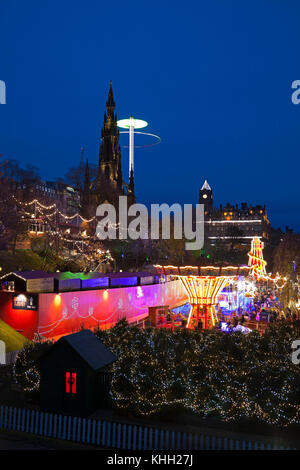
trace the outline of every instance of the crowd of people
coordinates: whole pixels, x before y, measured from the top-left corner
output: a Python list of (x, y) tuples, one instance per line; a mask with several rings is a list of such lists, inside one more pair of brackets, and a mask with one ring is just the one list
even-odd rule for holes
[(292, 310), (289, 308), (283, 309), (283, 305), (278, 299), (278, 295), (275, 288), (264, 287), (258, 290), (256, 295), (254, 299), (254, 307), (251, 313), (253, 318), (258, 321), (266, 321), (270, 323), (281, 321), (296, 321), (298, 318), (298, 314), (296, 310)]
[(299, 313), (296, 309), (292, 310), (289, 308), (284, 309), (282, 303), (279, 301), (276, 289), (267, 287), (261, 287), (257, 292), (250, 307), (246, 309), (239, 308), (237, 311), (233, 311), (230, 315), (225, 315), (223, 314), (219, 315), (219, 321), (221, 326), (225, 321), (228, 329), (231, 329), (251, 323), (256, 322), (270, 323), (279, 322), (294, 322), (300, 319)]
[[(289, 308), (284, 309), (282, 304), (279, 300), (278, 292), (275, 287), (258, 286), (256, 293), (251, 302), (248, 302), (244, 308), (241, 307), (235, 310), (219, 308), (216, 309), (218, 324), (219, 328), (225, 331), (233, 331), (240, 330), (246, 332), (254, 328), (264, 331), (267, 325), (276, 322), (294, 322), (300, 319), (300, 312)], [(185, 313), (170, 311), (165, 312), (158, 316), (156, 327), (167, 327), (172, 328), (177, 327), (186, 328), (189, 311), (187, 308)], [(190, 323), (190, 327), (196, 330), (201, 330), (206, 327), (202, 319), (194, 311)]]

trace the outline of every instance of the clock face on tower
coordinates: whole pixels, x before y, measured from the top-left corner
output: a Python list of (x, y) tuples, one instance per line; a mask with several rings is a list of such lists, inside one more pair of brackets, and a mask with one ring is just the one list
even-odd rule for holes
[(205, 181), (199, 192), (199, 200), (198, 198), (199, 204), (204, 204), (206, 210), (210, 210), (212, 208), (213, 202), (213, 194), (212, 190), (207, 181), (206, 179)]

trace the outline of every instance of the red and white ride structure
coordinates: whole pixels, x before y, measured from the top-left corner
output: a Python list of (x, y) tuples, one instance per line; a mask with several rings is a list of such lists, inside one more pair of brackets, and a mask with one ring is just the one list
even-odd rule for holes
[(215, 310), (215, 306), (217, 302), (217, 298), (224, 287), (228, 284), (230, 280), (235, 280), (240, 276), (247, 276), (250, 270), (250, 266), (186, 266), (182, 267), (156, 265), (155, 268), (161, 275), (170, 276), (174, 279), (180, 279), (188, 294), (189, 303), (193, 306), (188, 317), (186, 327), (189, 328), (195, 328), (201, 320), (203, 329), (211, 328), (216, 324), (217, 320)]

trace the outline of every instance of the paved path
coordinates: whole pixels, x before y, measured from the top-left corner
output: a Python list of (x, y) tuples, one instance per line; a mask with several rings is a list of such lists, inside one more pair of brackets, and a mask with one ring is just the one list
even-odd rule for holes
[(19, 433), (9, 432), (0, 432), (0, 450), (57, 450), (84, 450), (88, 449), (99, 450), (99, 447), (94, 447), (58, 440), (50, 439), (29, 435)]
[(0, 433), (0, 450), (55, 450), (55, 446), (52, 446), (48, 441), (44, 442), (34, 439), (29, 439), (28, 437), (3, 433)]

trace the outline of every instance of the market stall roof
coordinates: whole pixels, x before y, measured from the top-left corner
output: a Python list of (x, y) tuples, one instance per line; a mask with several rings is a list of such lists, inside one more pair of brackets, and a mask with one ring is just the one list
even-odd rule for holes
[(196, 277), (215, 276), (229, 277), (236, 276), (247, 276), (250, 270), (249, 266), (243, 265), (220, 265), (216, 264), (216, 265), (181, 266), (165, 265), (155, 265), (156, 270), (158, 274), (168, 275), (175, 276), (198, 276)]
[[(11, 290), (23, 292), (40, 293), (63, 292), (80, 290), (125, 287), (136, 286), (140, 284), (146, 285), (158, 282), (159, 277), (157, 273), (152, 274), (148, 272), (116, 272), (112, 273), (90, 272), (86, 273), (82, 272), (76, 273), (68, 272), (53, 272), (51, 273), (40, 270), (35, 271), (17, 271), (6, 274), (0, 278), (1, 291)], [(12, 282), (13, 286), (8, 284)]]
[(22, 280), (26, 281), (30, 279), (49, 278), (53, 277), (53, 273), (49, 273), (41, 270), (38, 270), (34, 271), (16, 271), (5, 274), (0, 278), (2, 280), (9, 279), (15, 277), (21, 278)]
[(106, 277), (114, 278), (133, 277), (147, 277), (152, 275), (148, 272), (115, 272), (111, 273), (91, 272), (85, 273), (83, 272), (73, 273), (69, 271), (65, 272), (52, 272), (52, 273), (40, 270), (34, 271), (16, 271), (5, 274), (0, 278), (2, 280), (7, 279), (15, 276), (20, 278), (24, 280), (48, 278), (54, 278), (59, 280), (70, 279), (88, 279)]

